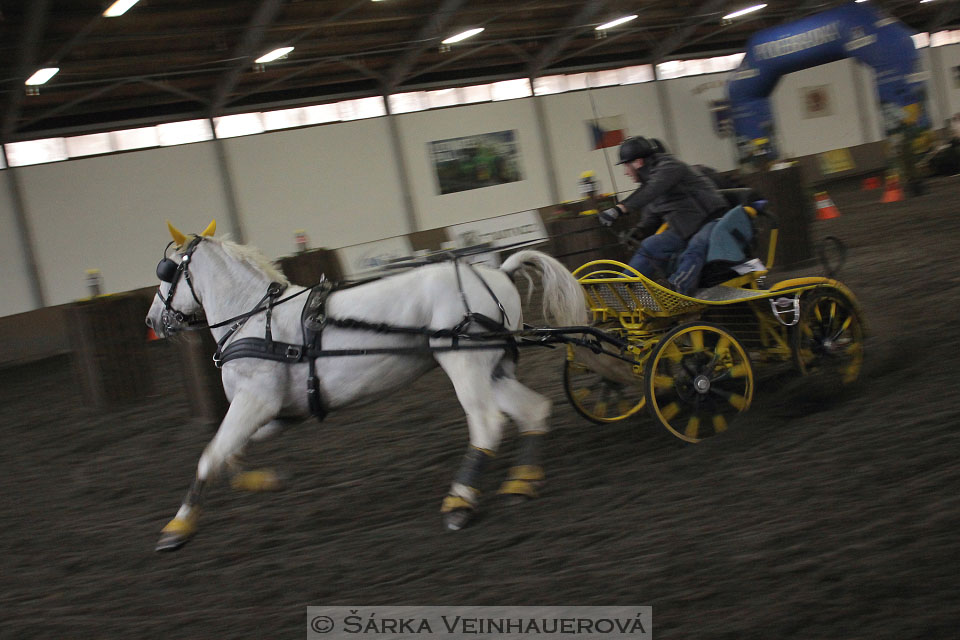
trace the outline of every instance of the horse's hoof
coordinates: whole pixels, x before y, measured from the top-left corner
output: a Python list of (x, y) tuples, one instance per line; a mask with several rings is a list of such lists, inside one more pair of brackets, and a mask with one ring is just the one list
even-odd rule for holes
[(510, 507), (525, 505), (529, 503), (532, 498), (526, 495), (510, 494), (502, 494), (501, 499), (502, 503)]
[(193, 536), (197, 530), (197, 522), (199, 518), (199, 510), (193, 510), (191, 514), (184, 517), (175, 517), (162, 529), (161, 536), (155, 548), (156, 552), (165, 552), (174, 551), (185, 545)]
[(231, 479), (231, 484), (232, 488), (239, 490), (255, 492), (269, 492), (280, 491), (286, 487), (285, 479), (270, 469), (262, 469), (237, 473)]
[(476, 511), (472, 509), (456, 509), (443, 514), (443, 521), (446, 529), (452, 531), (458, 531), (469, 525), (476, 515)]
[(157, 543), (155, 550), (157, 552), (170, 552), (178, 550), (188, 542), (192, 536), (186, 536), (174, 533), (163, 533)]

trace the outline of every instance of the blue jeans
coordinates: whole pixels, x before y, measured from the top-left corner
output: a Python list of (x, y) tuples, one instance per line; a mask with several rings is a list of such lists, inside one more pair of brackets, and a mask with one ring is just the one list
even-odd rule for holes
[(673, 289), (678, 292), (687, 295), (698, 287), (701, 273), (705, 263), (709, 247), (710, 234), (718, 221), (714, 220), (703, 226), (689, 241), (686, 248), (680, 256), (677, 266), (668, 279)]
[(643, 240), (628, 264), (643, 275), (652, 278), (667, 275), (671, 258), (685, 248), (686, 240), (669, 230), (662, 233), (649, 236)]

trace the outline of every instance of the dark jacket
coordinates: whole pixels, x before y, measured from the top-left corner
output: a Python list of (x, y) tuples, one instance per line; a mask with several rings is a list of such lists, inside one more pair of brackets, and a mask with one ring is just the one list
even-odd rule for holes
[(723, 212), (727, 207), (726, 202), (713, 183), (698, 170), (668, 154), (655, 154), (648, 158), (639, 172), (643, 185), (621, 203), (630, 213), (641, 211), (641, 219), (637, 226), (645, 237), (654, 233), (663, 222), (667, 222), (671, 230), (686, 239), (693, 235), (707, 220)]

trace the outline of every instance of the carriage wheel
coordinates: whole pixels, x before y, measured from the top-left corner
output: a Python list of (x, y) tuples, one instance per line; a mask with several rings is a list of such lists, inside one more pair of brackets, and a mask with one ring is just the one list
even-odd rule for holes
[(739, 341), (720, 326), (707, 323), (692, 323), (678, 326), (660, 340), (654, 348), (647, 363), (644, 379), (647, 406), (654, 417), (675, 436), (687, 442), (694, 442), (723, 432), (738, 414), (748, 408), (752, 399), (754, 383), (752, 367), (748, 355)]
[(835, 290), (822, 290), (814, 293), (801, 301), (800, 317), (792, 333), (792, 348), (794, 361), (802, 375), (817, 375), (836, 380), (843, 384), (852, 383), (858, 378), (863, 360), (863, 328), (857, 309), (845, 295)]
[[(617, 364), (617, 371), (609, 372), (606, 376), (600, 373), (586, 361), (587, 353), (570, 345), (564, 367), (564, 389), (568, 399), (576, 411), (586, 419), (598, 424), (604, 424), (623, 420), (639, 412), (645, 404), (641, 377), (631, 373), (627, 363)], [(609, 359), (610, 356), (590, 354), (594, 358)]]

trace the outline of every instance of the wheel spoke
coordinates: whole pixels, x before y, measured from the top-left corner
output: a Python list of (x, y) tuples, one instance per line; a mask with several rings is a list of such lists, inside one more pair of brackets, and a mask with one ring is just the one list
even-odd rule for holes
[(682, 353), (675, 343), (671, 342), (663, 351), (665, 357), (672, 361), (676, 363), (680, 363), (683, 359), (683, 355)]
[(592, 413), (597, 417), (602, 418), (606, 417), (607, 413), (607, 403), (602, 400), (595, 404)]
[(591, 395), (592, 390), (588, 388), (581, 388), (574, 390), (573, 395), (577, 402), (582, 403), (587, 397)]
[(700, 352), (704, 350), (703, 331), (697, 330), (689, 333), (691, 341), (692, 351), (695, 352)]
[(677, 402), (673, 402), (668, 405), (664, 407), (660, 412), (664, 420), (668, 422), (672, 420), (680, 411), (680, 407)]
[(653, 379), (653, 384), (655, 389), (662, 390), (672, 388), (674, 385), (674, 378), (670, 376), (662, 375), (656, 375)]
[(712, 422), (714, 430), (718, 433), (726, 431), (728, 425), (725, 417), (721, 414), (715, 414), (712, 418)]
[(698, 416), (692, 415), (689, 420), (684, 431), (685, 435), (691, 438), (697, 438), (699, 433), (700, 420)]

